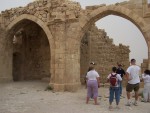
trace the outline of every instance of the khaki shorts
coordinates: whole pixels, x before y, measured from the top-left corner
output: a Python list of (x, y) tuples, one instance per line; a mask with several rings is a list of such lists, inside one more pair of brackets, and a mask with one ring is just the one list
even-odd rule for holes
[(126, 91), (128, 92), (132, 92), (133, 89), (136, 93), (138, 91), (140, 87), (139, 84), (140, 83), (134, 84), (130, 84), (128, 83), (126, 87)]

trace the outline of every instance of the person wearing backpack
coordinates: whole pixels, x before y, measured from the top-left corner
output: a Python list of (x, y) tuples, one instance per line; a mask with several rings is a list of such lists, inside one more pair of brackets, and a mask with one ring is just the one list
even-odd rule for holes
[(116, 67), (112, 67), (112, 73), (109, 74), (107, 78), (107, 80), (110, 84), (109, 93), (109, 105), (110, 103), (109, 108), (111, 111), (113, 109), (112, 104), (112, 103), (114, 99), (114, 95), (115, 95), (116, 103), (116, 108), (119, 109), (120, 95), (119, 85), (119, 81), (122, 81), (122, 79), (120, 75), (121, 74), (118, 74), (116, 73), (117, 69)]

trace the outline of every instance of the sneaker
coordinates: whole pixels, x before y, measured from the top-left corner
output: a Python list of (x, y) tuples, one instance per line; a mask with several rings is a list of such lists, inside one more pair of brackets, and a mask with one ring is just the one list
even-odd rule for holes
[(137, 102), (134, 102), (133, 105), (138, 106)]
[(120, 99), (125, 98), (125, 97), (121, 95), (120, 98)]
[(91, 98), (88, 100), (92, 101), (95, 99)]
[(125, 98), (125, 96), (121, 95), (120, 96), (120, 97)]
[(146, 103), (148, 101), (146, 101), (143, 99), (140, 101)]
[(127, 102), (128, 103), (124, 105), (128, 106), (131, 106), (131, 102)]
[(101, 105), (98, 103), (94, 103), (94, 105)]

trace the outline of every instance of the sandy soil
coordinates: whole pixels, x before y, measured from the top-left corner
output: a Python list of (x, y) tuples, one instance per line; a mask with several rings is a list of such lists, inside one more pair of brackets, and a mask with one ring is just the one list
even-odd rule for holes
[[(94, 101), (92, 100), (88, 103), (90, 104), (85, 104), (86, 91), (85, 87), (81, 87), (76, 93), (66, 92), (59, 92), (45, 91), (45, 87), (46, 88), (48, 83), (37, 81), (30, 81), (26, 82), (18, 82), (4, 83), (0, 83), (0, 113), (125, 113), (129, 112), (136, 113), (150, 113), (150, 103), (144, 103), (139, 101), (139, 105), (137, 106), (130, 106), (132, 107), (125, 106), (126, 100), (126, 98), (122, 98), (120, 104), (121, 110), (115, 109), (113, 111), (109, 111), (108, 108), (108, 98), (104, 97), (108, 94), (108, 88), (99, 88), (99, 96), (98, 100), (100, 104), (101, 105), (93, 105)], [(115, 101), (113, 104), (114, 108), (115, 106)], [(125, 92), (124, 90), (124, 94), (125, 96)]]

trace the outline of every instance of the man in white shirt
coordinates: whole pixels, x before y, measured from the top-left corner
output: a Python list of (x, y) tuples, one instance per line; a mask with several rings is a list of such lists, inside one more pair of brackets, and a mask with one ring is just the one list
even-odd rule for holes
[(140, 79), (139, 77), (140, 73), (140, 67), (136, 65), (136, 60), (135, 59), (131, 59), (131, 64), (128, 68), (126, 72), (126, 77), (128, 81), (128, 83), (126, 87), (127, 97), (128, 101), (126, 105), (129, 106), (131, 105), (130, 97), (131, 95), (130, 94), (132, 91), (133, 89), (135, 93), (135, 102), (133, 103), (136, 107), (137, 106), (138, 94), (138, 93), (140, 86), (139, 87)]

